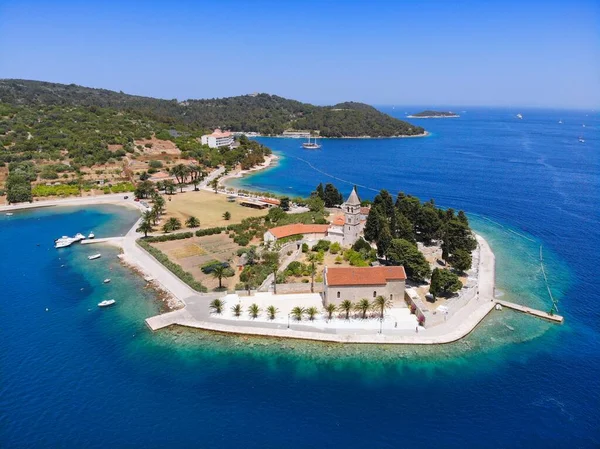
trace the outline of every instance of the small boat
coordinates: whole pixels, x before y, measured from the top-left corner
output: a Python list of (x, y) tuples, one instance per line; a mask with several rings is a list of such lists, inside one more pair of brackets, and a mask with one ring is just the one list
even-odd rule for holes
[(90, 232), (87, 238), (88, 239), (94, 239), (95, 237), (94, 233), (92, 232)]
[(98, 307), (106, 307), (115, 304), (116, 301), (113, 299), (109, 299), (111, 300), (105, 300), (99, 303), (98, 302)]
[(88, 257), (89, 260), (93, 260), (97, 259), (101, 257), (101, 254), (99, 253), (97, 254), (96, 254), (89, 256)]
[(561, 120), (560, 119), (558, 123), (560, 124), (563, 124), (563, 121)]
[(503, 307), (502, 306), (501, 304), (497, 303), (495, 306), (495, 310), (501, 311)]
[(7, 211), (6, 216), (11, 216), (14, 214), (12, 212), (8, 212)]
[(73, 237), (74, 241), (80, 241), (85, 239), (85, 236), (83, 234), (79, 233), (78, 233)]
[(316, 142), (316, 137), (314, 142), (311, 142), (311, 139), (309, 135), (308, 140), (308, 141), (302, 144), (302, 147), (305, 149), (320, 149), (321, 147), (321, 145)]
[(578, 140), (580, 143), (585, 143), (585, 141), (583, 137), (579, 137)]
[(105, 279), (104, 279), (103, 283), (106, 284), (110, 283), (111, 281), (111, 279), (109, 278)]
[(523, 117), (521, 113), (518, 113), (516, 116), (516, 118), (521, 119), (523, 119)]

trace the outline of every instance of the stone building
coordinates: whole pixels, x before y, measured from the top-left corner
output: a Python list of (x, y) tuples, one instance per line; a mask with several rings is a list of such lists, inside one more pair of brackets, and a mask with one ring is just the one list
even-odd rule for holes
[(403, 266), (382, 266), (378, 267), (326, 267), (323, 274), (324, 290), (323, 294), (324, 304), (332, 303), (338, 305), (345, 300), (356, 302), (364, 298), (372, 300), (381, 295), (393, 301), (394, 306), (401, 306), (404, 302), (404, 297), (406, 274)]

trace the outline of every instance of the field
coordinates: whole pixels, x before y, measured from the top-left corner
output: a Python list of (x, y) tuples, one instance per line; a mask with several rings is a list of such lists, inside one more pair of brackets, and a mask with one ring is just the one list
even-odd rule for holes
[(237, 266), (238, 259), (237, 250), (240, 248), (226, 233), (216, 235), (206, 236), (174, 241), (154, 243), (152, 245), (164, 252), (170, 260), (178, 264), (185, 270), (191, 273), (195, 279), (203, 283), (210, 291), (218, 287), (218, 280), (214, 278), (209, 274), (204, 274), (201, 270), (201, 266), (206, 263), (213, 260), (217, 260), (221, 262), (228, 262), (235, 272), (235, 276), (222, 279), (222, 285), (232, 291), (235, 285), (239, 280), (239, 270)]
[[(235, 202), (233, 203), (228, 202), (225, 195), (200, 190), (202, 191), (198, 191), (186, 192), (167, 197), (166, 206), (166, 215), (161, 219), (165, 220), (171, 217), (179, 218), (183, 223), (191, 216), (195, 216), (201, 221), (201, 228), (205, 228), (223, 226), (240, 222), (247, 217), (265, 216), (268, 210), (260, 210), (244, 207)], [(228, 221), (223, 219), (223, 215), (226, 211), (230, 212), (232, 218)]]

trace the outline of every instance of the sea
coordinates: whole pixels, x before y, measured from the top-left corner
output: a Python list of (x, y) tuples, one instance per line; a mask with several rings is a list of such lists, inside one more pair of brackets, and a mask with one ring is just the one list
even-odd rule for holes
[[(383, 187), (394, 195), (401, 191), (467, 213), (474, 229), (488, 240), (497, 258), (497, 294), (508, 300), (550, 310), (553, 298), (566, 321), (561, 326), (507, 310), (492, 312), (467, 338), (452, 344), (433, 346), (342, 345), (226, 335), (178, 328), (151, 333), (142, 320), (161, 311), (164, 306), (139, 275), (119, 263), (117, 248), (99, 245), (53, 249), (54, 238), (93, 231), (97, 237), (123, 235), (134, 222), (139, 212), (116, 206), (42, 208), (0, 215), (0, 448), (160, 448), (167, 447), (236, 448), (402, 448), (600, 448), (600, 294), (597, 286), (600, 244), (600, 115), (592, 111), (453, 108), (461, 118), (408, 120), (429, 130), (429, 137), (397, 139), (322, 139), (320, 151), (303, 150), (299, 139), (258, 138), (280, 156), (277, 166), (235, 181), (240, 188), (278, 192), (292, 196), (309, 194), (318, 183), (334, 183), (346, 196), (355, 184), (361, 197), (369, 200)], [(379, 108), (397, 117), (426, 108), (396, 106)], [(105, 299), (116, 299), (116, 305), (102, 310), (96, 304)], [(90, 261), (87, 256), (98, 251), (103, 257)]]

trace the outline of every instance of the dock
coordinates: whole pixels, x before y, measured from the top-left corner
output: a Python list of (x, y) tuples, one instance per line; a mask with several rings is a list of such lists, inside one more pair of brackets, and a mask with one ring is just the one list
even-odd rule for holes
[(85, 239), (80, 241), (80, 243), (84, 245), (88, 244), (101, 243), (107, 243), (120, 244), (124, 241), (124, 237), (106, 237), (108, 238), (103, 238)]
[(501, 300), (496, 299), (495, 302), (500, 305), (507, 308), (534, 316), (554, 322), (559, 323), (563, 323), (564, 319), (562, 315), (553, 314), (529, 307), (507, 301)]

